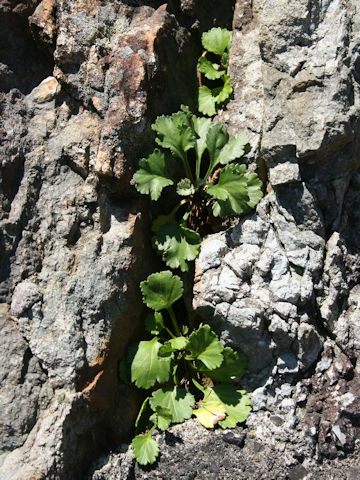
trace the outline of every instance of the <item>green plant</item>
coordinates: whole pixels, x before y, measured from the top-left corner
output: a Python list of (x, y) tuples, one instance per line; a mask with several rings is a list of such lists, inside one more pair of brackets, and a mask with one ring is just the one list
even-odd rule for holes
[[(182, 106), (180, 111), (171, 115), (158, 117), (152, 127), (157, 134), (156, 143), (166, 151), (156, 149), (146, 158), (140, 160), (138, 169), (133, 177), (137, 190), (141, 193), (149, 195), (154, 202), (159, 199), (164, 188), (174, 185), (179, 201), (168, 215), (162, 215), (153, 222), (154, 247), (160, 252), (165, 263), (171, 268), (180, 268), (183, 272), (188, 270), (187, 262), (194, 260), (198, 255), (201, 239), (199, 228), (210, 207), (214, 217), (226, 217), (248, 213), (258, 202), (262, 196), (261, 182), (255, 173), (248, 173), (245, 166), (237, 162), (248, 150), (248, 137), (244, 132), (234, 136), (229, 133), (223, 124), (213, 124), (210, 119), (192, 114), (188, 107)], [(178, 171), (173, 159), (179, 159), (182, 164), (183, 175), (177, 175)]]
[[(215, 116), (217, 108), (229, 98), (233, 90), (228, 72), (229, 51), (231, 46), (232, 38), (232, 32), (225, 29), (217, 28), (214, 28), (202, 34), (202, 44), (205, 50), (198, 61), (199, 81), (200, 86), (198, 92), (198, 108), (201, 113), (210, 116)], [(202, 73), (208, 81), (216, 85), (211, 88), (203, 84)]]
[(169, 271), (162, 271), (151, 275), (140, 284), (144, 302), (152, 311), (148, 316), (145, 323), (147, 332), (154, 337), (150, 340), (141, 341), (134, 347), (129, 349), (126, 357), (120, 364), (121, 377), (126, 381), (130, 381), (140, 388), (151, 390), (151, 395), (147, 396), (141, 407), (135, 426), (137, 434), (132, 442), (134, 455), (138, 462), (143, 465), (155, 462), (159, 452), (159, 445), (152, 437), (152, 432), (155, 427), (164, 431), (173, 423), (180, 423), (189, 418), (194, 414), (202, 425), (211, 429), (217, 424), (224, 428), (234, 428), (237, 423), (245, 421), (251, 410), (251, 401), (246, 392), (231, 384), (233, 377), (241, 377), (245, 368), (245, 361), (242, 355), (228, 347), (224, 347), (209, 325), (203, 325), (189, 334), (189, 326), (184, 324), (180, 327), (172, 305), (183, 296), (183, 283), (180, 278)]

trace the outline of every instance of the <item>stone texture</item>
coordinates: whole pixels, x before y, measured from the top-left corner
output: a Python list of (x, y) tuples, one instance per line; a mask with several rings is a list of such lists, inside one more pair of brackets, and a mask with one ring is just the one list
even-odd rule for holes
[[(12, 0), (0, 4), (0, 309), (2, 338), (0, 378), (0, 480), (80, 479), (86, 477), (93, 480), (162, 478), (287, 478), (358, 478), (359, 392), (360, 363), (359, 298), (360, 261), (359, 84), (360, 11), (356, 1), (241, 0), (225, 2), (188, 0), (165, 3), (160, 1)], [(245, 426), (229, 432), (208, 432), (192, 421), (171, 428), (168, 434), (157, 434), (162, 444), (162, 455), (154, 468), (142, 469), (135, 465), (127, 444), (89, 466), (98, 455), (128, 439), (139, 402), (138, 394), (117, 381), (117, 364), (131, 338), (141, 333), (142, 306), (137, 285), (158, 262), (150, 254), (148, 205), (136, 196), (130, 182), (135, 163), (153, 142), (150, 125), (158, 114), (174, 112), (182, 102), (193, 106), (196, 81), (194, 65), (201, 51), (198, 33), (216, 25), (228, 27), (232, 20), (234, 34), (229, 66), (235, 94), (216, 120), (226, 123), (233, 134), (246, 129), (253, 145), (247, 160), (263, 179), (265, 196), (254, 215), (235, 223), (230, 229), (204, 238), (196, 269), (192, 315), (218, 329), (223, 342), (246, 352), (249, 369), (241, 384), (252, 392), (253, 412)]]
[[(239, 347), (248, 357), (248, 373), (242, 384), (252, 390), (254, 409), (276, 411), (285, 403), (289, 408), (285, 422), (290, 425), (301, 425), (316, 457), (342, 455), (353, 448), (358, 432), (357, 396), (358, 382), (358, 318), (359, 246), (358, 226), (359, 106), (358, 54), (360, 13), (356, 3), (295, 1), (283, 2), (238, 0), (234, 16), (234, 41), (230, 57), (232, 77), (234, 81), (234, 97), (218, 118), (227, 123), (233, 132), (246, 129), (252, 139), (253, 148), (249, 155), (249, 162), (256, 162), (260, 173), (267, 182), (265, 198), (259, 204), (255, 215), (240, 222), (230, 230), (206, 237), (196, 264), (193, 306), (196, 314), (213, 325), (226, 344)], [(300, 377), (305, 377), (306, 394), (301, 394)]]
[(172, 426), (165, 434), (155, 434), (156, 439), (161, 443), (162, 455), (155, 466), (142, 468), (134, 464), (130, 451), (126, 451), (126, 445), (108, 455), (103, 457), (92, 467), (86, 480), (116, 480), (120, 478), (126, 480), (153, 480), (161, 478), (165, 480), (182, 479), (186, 480), (202, 478), (232, 480), (237, 479), (264, 480), (298, 480), (310, 478), (340, 480), (340, 479), (355, 480), (358, 470), (356, 464), (359, 451), (359, 444), (353, 455), (342, 461), (325, 461), (321, 464), (314, 465), (309, 457), (310, 446), (303, 442), (300, 431), (288, 428), (283, 417), (260, 413), (249, 418), (248, 423), (250, 429), (245, 431), (240, 427), (229, 431), (216, 430), (212, 432), (207, 431), (194, 420), (189, 420), (183, 425)]
[(211, 0), (212, 9), (204, 11), (195, 1), (168, 6), (163, 2), (103, 2), (48, 0), (2, 1), (0, 8), (0, 136), (0, 290), (2, 338), (0, 388), (0, 480), (79, 479), (95, 454), (128, 437), (140, 400), (138, 393), (118, 382), (117, 364), (131, 338), (140, 334), (143, 306), (138, 286), (156, 264), (148, 238), (150, 218), (147, 205), (136, 195), (130, 181), (135, 163), (153, 141), (150, 125), (158, 114), (173, 112), (182, 102), (192, 104), (196, 84), (195, 63), (200, 52), (199, 31), (208, 29), (217, 14), (219, 23), (231, 18), (231, 1), (219, 7)]

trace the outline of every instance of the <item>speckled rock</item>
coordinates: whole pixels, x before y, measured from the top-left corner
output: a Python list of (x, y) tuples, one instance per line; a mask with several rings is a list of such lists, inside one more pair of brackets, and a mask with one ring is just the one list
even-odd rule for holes
[[(248, 356), (248, 374), (242, 384), (252, 391), (254, 409), (276, 411), (286, 402), (290, 409), (286, 421), (291, 425), (302, 424), (316, 455), (340, 456), (353, 447), (358, 431), (357, 407), (359, 334), (355, 319), (358, 313), (359, 253), (360, 246), (358, 233), (359, 199), (359, 91), (358, 60), (360, 13), (356, 2), (342, 3), (336, 0), (309, 4), (305, 1), (283, 2), (238, 0), (234, 16), (234, 39), (230, 59), (235, 95), (218, 119), (227, 123), (234, 133), (246, 128), (253, 142), (248, 162), (256, 162), (267, 185), (266, 197), (259, 204), (255, 215), (240, 222), (230, 230), (209, 236), (204, 240), (196, 266), (193, 308), (200, 318), (212, 324), (225, 343), (239, 348)], [(349, 407), (344, 407), (340, 400), (345, 393), (345, 384), (349, 394)], [(300, 394), (301, 376), (306, 378), (307, 395)]]
[[(85, 476), (93, 480), (163, 478), (342, 479), (358, 479), (360, 336), (358, 324), (360, 264), (359, 83), (360, 12), (356, 0), (340, 1), (209, 0), (205, 5), (199, 0), (163, 1), (13, 0), (0, 3), (0, 287), (1, 341), (0, 396), (0, 480), (77, 480)], [(257, 168), (263, 180), (265, 196), (253, 216), (234, 222), (232, 228), (206, 238), (197, 261), (192, 315), (218, 329), (224, 343), (243, 350), (248, 357), (248, 370), (241, 383), (252, 393), (253, 411), (246, 425), (229, 432), (204, 430), (192, 420), (158, 435), (162, 451), (158, 464), (145, 470), (135, 464), (127, 444), (94, 462), (100, 454), (128, 440), (139, 399), (135, 392), (118, 382), (117, 364), (131, 337), (141, 333), (142, 308), (138, 285), (158, 261), (150, 254), (149, 207), (137, 196), (130, 181), (135, 163), (153, 142), (150, 125), (158, 114), (174, 112), (182, 102), (194, 107), (196, 57), (201, 53), (199, 33), (215, 25), (230, 27), (232, 20), (234, 33), (229, 65), (235, 94), (216, 119), (227, 124), (233, 133), (246, 129), (251, 139), (250, 168)]]

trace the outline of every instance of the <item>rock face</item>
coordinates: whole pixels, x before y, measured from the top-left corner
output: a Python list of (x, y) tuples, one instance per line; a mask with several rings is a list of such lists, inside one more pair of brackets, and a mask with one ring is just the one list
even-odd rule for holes
[[(359, 473), (351, 454), (343, 465), (329, 460), (357, 449), (359, 430), (360, 367), (359, 292), (360, 260), (359, 86), (360, 16), (358, 2), (292, 0), (285, 2), (268, 0), (208, 1), (206, 7), (198, 0), (165, 3), (161, 1), (13, 0), (0, 4), (0, 203), (0, 319), (2, 332), (0, 358), (0, 480), (78, 479), (87, 477), (95, 480), (117, 478), (195, 478), (206, 471), (209, 478), (324, 478), (357, 478)], [(182, 102), (193, 106), (196, 77), (194, 69), (200, 50), (199, 33), (214, 25), (230, 27), (232, 21), (234, 34), (230, 58), (234, 97), (217, 117), (234, 133), (246, 129), (252, 138), (249, 162), (263, 177), (266, 193), (253, 216), (224, 231), (205, 238), (197, 261), (192, 312), (218, 330), (224, 342), (245, 351), (249, 362), (243, 385), (252, 391), (254, 410), (244, 430), (208, 433), (190, 421), (161, 437), (163, 454), (156, 468), (146, 472), (135, 466), (127, 446), (88, 467), (101, 453), (128, 439), (137, 410), (137, 394), (117, 381), (117, 364), (131, 338), (141, 332), (142, 307), (138, 286), (156, 263), (149, 241), (149, 208), (129, 185), (136, 160), (153, 143), (150, 126), (158, 114), (174, 112)], [(204, 458), (208, 448), (213, 460)], [(325, 458), (323, 468), (315, 462)]]
[(337, 456), (352, 448), (358, 435), (359, 401), (359, 333), (355, 318), (358, 312), (359, 252), (358, 220), (359, 134), (359, 87), (358, 64), (360, 12), (355, 2), (348, 2), (346, 6), (337, 1), (307, 3), (303, 1), (275, 2), (265, 0), (252, 2), (238, 1), (235, 12), (231, 70), (235, 85), (235, 96), (219, 119), (227, 122), (234, 132), (247, 127), (253, 138), (253, 149), (250, 159), (264, 165), (268, 175), (267, 194), (259, 205), (254, 216), (240, 222), (233, 228), (205, 239), (196, 267), (194, 308), (203, 320), (207, 319), (220, 332), (224, 342), (240, 347), (249, 357), (249, 373), (246, 386), (253, 390), (254, 410), (264, 409), (284, 414), (290, 425), (311, 442), (318, 455)]

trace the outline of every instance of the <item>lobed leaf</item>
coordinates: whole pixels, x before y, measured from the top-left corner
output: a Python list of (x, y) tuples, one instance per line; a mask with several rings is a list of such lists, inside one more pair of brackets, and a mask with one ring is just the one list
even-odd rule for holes
[(225, 419), (226, 415), (226, 408), (220, 400), (214, 396), (213, 397), (209, 394), (206, 394), (203, 400), (200, 405), (197, 409), (193, 410), (193, 413), (197, 418), (200, 424), (207, 428), (213, 428), (220, 421)]
[(218, 94), (216, 102), (218, 104), (225, 102), (230, 96), (233, 90), (233, 88), (231, 84), (231, 80), (229, 75), (224, 75), (223, 77), (224, 81), (224, 85), (221, 87), (219, 87)]
[(161, 227), (157, 235), (155, 242), (156, 248), (162, 253), (162, 257), (167, 266), (174, 269), (179, 267), (183, 272), (188, 271), (187, 262), (193, 260), (198, 256), (201, 240), (201, 236), (194, 231), (186, 227), (182, 224), (178, 224), (174, 222), (168, 222)]
[(161, 347), (160, 352), (162, 354), (167, 353), (171, 353), (177, 351), (184, 350), (187, 343), (187, 339), (185, 337), (179, 336), (181, 337), (176, 337), (169, 340), (164, 343), (163, 347)]
[(219, 64), (213, 63), (204, 56), (199, 57), (198, 66), (198, 70), (205, 75), (205, 77), (209, 79), (209, 80), (213, 80), (221, 78), (224, 75), (225, 71), (223, 70), (219, 70), (220, 66)]
[(208, 404), (217, 404), (217, 401), (221, 403), (225, 409), (226, 413), (226, 418), (218, 421), (219, 425), (224, 429), (229, 428), (234, 428), (237, 424), (245, 421), (251, 412), (251, 400), (248, 394), (243, 390), (238, 390), (234, 385), (227, 384), (223, 385), (219, 385), (209, 388), (202, 388), (204, 394), (204, 398)]
[(206, 86), (201, 86), (198, 90), (198, 110), (202, 113), (211, 117), (216, 114), (216, 107), (217, 93), (210, 89)]
[(186, 119), (183, 112), (178, 112), (166, 117), (165, 115), (157, 117), (156, 122), (152, 125), (152, 129), (157, 132), (158, 136), (155, 141), (161, 146), (165, 148), (169, 148), (173, 154), (177, 156), (183, 160), (186, 159), (186, 151), (193, 147), (194, 147), (196, 139), (193, 132), (186, 123)]
[(206, 143), (207, 149), (209, 153), (210, 159), (210, 164), (209, 171), (211, 172), (219, 162), (218, 159), (222, 150), (227, 143), (229, 139), (229, 135), (224, 125), (218, 123), (211, 126), (208, 130), (206, 138)]
[(209, 369), (214, 369), (220, 366), (223, 360), (222, 352), (224, 348), (217, 336), (211, 329), (209, 325), (203, 325), (196, 331), (191, 334), (185, 349), (192, 352), (184, 358), (187, 360), (199, 360)]
[(207, 86), (201, 86), (198, 90), (198, 110), (202, 113), (209, 116), (214, 116), (216, 113), (216, 106), (226, 101), (230, 96), (233, 90), (230, 80), (230, 75), (223, 75), (224, 82), (223, 86), (216, 87), (210, 90)]
[(194, 186), (188, 178), (187, 178), (180, 180), (177, 185), (177, 189), (176, 190), (178, 195), (183, 196), (187, 196), (191, 195), (195, 193), (195, 188)]
[(232, 32), (228, 30), (217, 27), (218, 28), (213, 28), (207, 32), (202, 33), (202, 44), (205, 49), (210, 52), (214, 53), (218, 55), (222, 55), (226, 50), (227, 52), (230, 50), (232, 38)]
[(162, 271), (149, 275), (146, 281), (140, 282), (140, 288), (143, 295), (143, 300), (146, 305), (153, 310), (158, 311), (170, 308), (170, 306), (182, 296), (183, 292), (183, 283), (181, 279), (170, 271)]
[(218, 399), (222, 402), (226, 409), (227, 415), (225, 419), (219, 422), (219, 424), (223, 429), (230, 428), (234, 428), (237, 424), (245, 421), (251, 412), (251, 397), (243, 390), (237, 390), (234, 385), (227, 384), (225, 385), (220, 385), (213, 387), (213, 390)]
[(250, 199), (248, 203), (248, 204), (250, 208), (254, 208), (263, 196), (262, 189), (261, 191), (262, 183), (257, 174), (253, 173), (248, 173), (250, 174), (246, 174), (247, 180), (247, 186), (249, 198)]
[(157, 457), (159, 453), (159, 446), (157, 442), (153, 439), (150, 431), (146, 434), (142, 435), (137, 435), (132, 441), (133, 454), (139, 464), (144, 465), (150, 464), (155, 462)]
[(155, 336), (151, 341), (142, 341), (138, 344), (138, 348), (131, 366), (131, 380), (139, 388), (148, 389), (155, 385), (156, 382), (163, 383), (167, 382), (169, 380), (172, 360), (173, 359), (172, 355), (162, 356), (159, 351), (162, 345), (158, 340)]
[(201, 162), (201, 159), (206, 147), (206, 138), (208, 130), (212, 124), (211, 119), (204, 117), (200, 117), (193, 115), (189, 108), (183, 105), (182, 104), (181, 109), (186, 115), (189, 127), (192, 129), (196, 137), (195, 149), (196, 155), (196, 177), (199, 178)]
[(249, 140), (247, 135), (244, 131), (236, 136), (230, 135), (227, 142), (222, 149), (217, 158), (217, 163), (225, 165), (234, 160), (242, 157), (245, 153), (249, 143)]
[(221, 171), (218, 183), (215, 185), (208, 184), (207, 193), (218, 200), (213, 206), (213, 213), (215, 217), (220, 216), (222, 217), (236, 215), (243, 213), (248, 209), (250, 200), (247, 187), (248, 180), (245, 174), (246, 167), (243, 165), (229, 164)]
[(167, 430), (169, 427), (172, 421), (172, 416), (170, 410), (166, 407), (157, 404), (155, 414), (151, 415), (150, 420), (159, 428), (163, 431)]
[(223, 357), (223, 361), (219, 367), (211, 370), (207, 369), (200, 370), (204, 372), (213, 380), (219, 382), (231, 383), (233, 377), (241, 377), (245, 371), (246, 365), (246, 360), (243, 354), (240, 353), (233, 350), (229, 347), (225, 347), (222, 352)]
[(136, 188), (140, 193), (150, 195), (151, 199), (156, 202), (160, 196), (162, 191), (166, 186), (173, 185), (174, 183), (167, 170), (165, 155), (159, 149), (155, 149), (153, 153), (149, 157), (141, 159), (139, 163), (140, 169), (134, 174), (133, 178), (135, 182)]
[(176, 423), (180, 423), (192, 416), (192, 408), (195, 403), (194, 396), (184, 389), (175, 386), (171, 389), (159, 389), (152, 393), (150, 400), (151, 407), (155, 412), (158, 405), (169, 409), (172, 417), (172, 422)]

